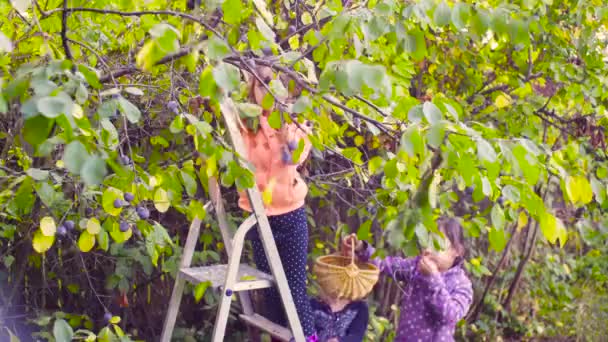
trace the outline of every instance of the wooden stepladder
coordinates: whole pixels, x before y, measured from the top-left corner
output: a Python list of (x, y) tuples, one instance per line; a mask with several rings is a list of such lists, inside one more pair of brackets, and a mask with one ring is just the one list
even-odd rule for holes
[[(160, 342), (170, 342), (186, 281), (196, 284), (209, 281), (212, 288), (219, 288), (222, 292), (215, 323), (212, 342), (223, 342), (233, 294), (237, 293), (243, 309), (240, 319), (248, 325), (267, 332), (282, 341), (289, 341), (293, 338), (297, 342), (305, 342), (305, 338), (271, 230), (265, 211), (261, 195), (257, 187), (247, 190), (253, 213), (238, 228), (232, 238), (231, 236), (219, 186), (216, 179), (209, 179), (209, 192), (212, 200), (204, 206), (206, 210), (214, 209), (222, 235), (225, 247), (229, 257), (228, 264), (199, 267), (190, 267), (196, 243), (199, 237), (201, 221), (197, 218), (192, 221), (183, 251), (179, 272), (176, 278), (162, 332)], [(276, 285), (285, 310), (290, 329), (277, 325), (254, 311), (247, 291), (272, 287)], [(267, 274), (240, 262), (246, 234), (257, 224), (258, 230), (272, 274)], [(238, 156), (246, 156), (244, 145), (238, 124), (238, 112), (232, 100), (226, 96), (220, 106), (228, 132), (234, 148), (236, 161), (243, 165)]]

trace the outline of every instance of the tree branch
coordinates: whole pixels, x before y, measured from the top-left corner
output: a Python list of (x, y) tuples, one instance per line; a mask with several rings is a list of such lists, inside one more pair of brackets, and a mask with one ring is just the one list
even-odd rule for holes
[[(198, 44), (193, 46), (185, 47), (174, 53), (167, 55), (159, 60), (153, 65), (157, 66), (169, 63), (187, 55), (194, 51), (196, 49), (198, 49)], [(100, 82), (103, 83), (110, 81), (112, 78), (116, 78), (134, 73), (141, 70), (133, 65), (129, 66), (123, 67), (100, 77)]]
[(61, 35), (63, 47), (66, 57), (66, 59), (71, 60), (69, 61), (73, 60), (73, 56), (70, 50), (70, 49), (67, 36), (67, 21), (69, 13), (67, 10), (67, 0), (64, 0), (63, 3), (62, 24)]
[(103, 14), (109, 14), (123, 16), (127, 17), (131, 16), (138, 17), (146, 15), (165, 15), (183, 18), (198, 23), (217, 36), (221, 38), (222, 36), (215, 30), (213, 26), (207, 23), (201, 19), (186, 13), (167, 10), (159, 10), (139, 11), (127, 12), (115, 10), (100, 9), (94, 8), (75, 7), (73, 8), (58, 8), (42, 13), (42, 20), (56, 13), (63, 12), (89, 12)]
[[(382, 123), (348, 107), (338, 101), (329, 95), (321, 95), (321, 98), (325, 101), (362, 120), (369, 122), (391, 138), (396, 139), (394, 135), (394, 131), (388, 128)], [(300, 86), (313, 94), (319, 94), (318, 89), (312, 87), (309, 82), (305, 81), (298, 73), (286, 67), (264, 59), (254, 58), (253, 61), (257, 64), (264, 65), (286, 74)]]

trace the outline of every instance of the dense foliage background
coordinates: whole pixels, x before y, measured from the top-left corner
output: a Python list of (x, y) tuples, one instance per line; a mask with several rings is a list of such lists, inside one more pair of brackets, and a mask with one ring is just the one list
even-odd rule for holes
[[(189, 221), (197, 215), (207, 222), (194, 258), (198, 265), (226, 262), (217, 223), (203, 211), (208, 177), (219, 176), (235, 227), (244, 215), (236, 208), (236, 188), (253, 186), (252, 174), (235, 164), (223, 130), (217, 100), (228, 91), (244, 114), (255, 119), (261, 108), (248, 103), (243, 75), (257, 65), (266, 65), (304, 92), (289, 110), (313, 124), (313, 155), (302, 171), (310, 186), (311, 259), (334, 250), (339, 237), (352, 231), (380, 247), (380, 253), (416, 254), (418, 245), (433, 243), (435, 217), (446, 214), (460, 216), (470, 242), (467, 267), (475, 285), (475, 303), (458, 333), (459, 338), (480, 340), (565, 339), (599, 341), (608, 334), (608, 258), (606, 137), (608, 94), (607, 42), (608, 6), (603, 0), (378, 1), (230, 0), (187, 1), (59, 0), (13, 0), (0, 2), (0, 285), (2, 341), (11, 336), (65, 341), (74, 336), (105, 341), (134, 339), (152, 341), (160, 332)], [(218, 294), (201, 286), (188, 289), (174, 336), (190, 341), (210, 338)], [(369, 341), (390, 340), (398, 314), (399, 285), (383, 278), (369, 301), (374, 307), (368, 334)], [(229, 325), (229, 340), (243, 340), (245, 328), (235, 319)], [(291, 117), (277, 111), (269, 119), (276, 128)], [(273, 94), (282, 95), (288, 91), (276, 80), (268, 84)], [(270, 95), (264, 105), (269, 107), (276, 101)], [(133, 200), (123, 201), (124, 193), (133, 194)]]

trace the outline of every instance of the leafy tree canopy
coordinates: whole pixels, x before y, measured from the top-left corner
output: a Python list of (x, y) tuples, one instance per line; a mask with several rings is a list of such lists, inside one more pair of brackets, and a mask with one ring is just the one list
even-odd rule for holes
[[(323, 253), (343, 230), (357, 231), (358, 237), (380, 245), (380, 255), (400, 250), (409, 255), (436, 242), (438, 215), (459, 215), (473, 246), (470, 268), (478, 278), (489, 273), (484, 259), (510, 248), (514, 235), (522, 239), (522, 260), (527, 260), (536, 244), (557, 253), (580, 253), (597, 247), (597, 240), (605, 231), (603, 210), (608, 207), (606, 149), (608, 67), (606, 55), (608, 8), (604, 1), (502, 0), (480, 1), (295, 1), (233, 0), (183, 1), (55, 0), (39, 1), (13, 0), (0, 3), (0, 15), (7, 18), (0, 25), (0, 246), (7, 274), (18, 275), (28, 268), (43, 270), (49, 261), (75, 255), (78, 267), (91, 270), (99, 252), (113, 259), (112, 267), (103, 274), (106, 289), (132, 293), (139, 270), (145, 274), (176, 274), (181, 232), (173, 224), (205, 215), (203, 207), (208, 178), (217, 176), (225, 187), (247, 188), (255, 185), (250, 171), (238, 166), (222, 127), (219, 101), (227, 94), (237, 102), (241, 115), (258, 121), (261, 108), (249, 102), (245, 77), (261, 65), (272, 68), (276, 77), (267, 84), (271, 94), (262, 106), (277, 109), (267, 120), (275, 128), (287, 121), (312, 121), (313, 158), (306, 166), (313, 212), (340, 206), (338, 220), (316, 223), (339, 229), (323, 236), (313, 254)], [(219, 235), (213, 229), (200, 238), (205, 252), (200, 261), (217, 261)], [(82, 285), (87, 296), (99, 298), (91, 281), (69, 281), (66, 274), (54, 272), (49, 281)], [(82, 325), (78, 322), (65, 323), (63, 317), (55, 322), (54, 338)], [(279, 99), (296, 87), (302, 94), (288, 104)], [(99, 334), (122, 334), (117, 321)], [(279, 77), (290, 79), (288, 90), (279, 81)], [(511, 290), (502, 305), (510, 305)]]

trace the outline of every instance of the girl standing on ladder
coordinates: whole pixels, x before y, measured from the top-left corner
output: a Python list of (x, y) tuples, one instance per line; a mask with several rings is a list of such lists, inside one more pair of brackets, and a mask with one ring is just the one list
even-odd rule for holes
[[(297, 168), (307, 157), (312, 147), (307, 137), (311, 129), (306, 125), (283, 122), (281, 128), (275, 129), (270, 126), (268, 119), (273, 110), (264, 110), (256, 124), (250, 125), (245, 124), (241, 126), (244, 141), (247, 152), (247, 158), (254, 168), (254, 174), (257, 186), (263, 194), (265, 208), (278, 251), (301, 324), (308, 341), (317, 341), (313, 315), (306, 289), (306, 271), (308, 247), (308, 232), (306, 212), (304, 206), (308, 188), (298, 173)], [(266, 90), (271, 81), (275, 79), (271, 68), (258, 66), (255, 70), (258, 78), (251, 76), (249, 82), (249, 95), (251, 101), (261, 106), (265, 97), (271, 96)], [(277, 324), (286, 325), (285, 315), (277, 289), (273, 287), (263, 290), (265, 313), (266, 317)], [(250, 235), (253, 247), (255, 264), (259, 270), (270, 273), (270, 269), (266, 257), (257, 229), (253, 229)], [(248, 212), (252, 211), (247, 195), (244, 191), (239, 193), (239, 207)], [(288, 81), (281, 79), (285, 89), (289, 88)], [(265, 82), (266, 88), (260, 81)]]

